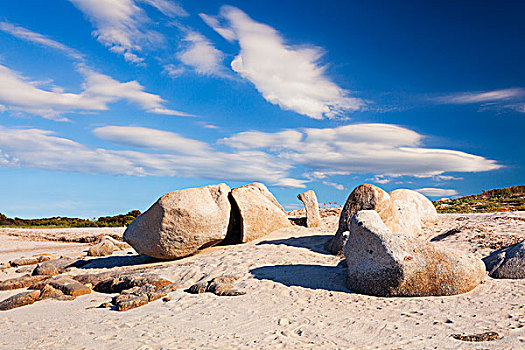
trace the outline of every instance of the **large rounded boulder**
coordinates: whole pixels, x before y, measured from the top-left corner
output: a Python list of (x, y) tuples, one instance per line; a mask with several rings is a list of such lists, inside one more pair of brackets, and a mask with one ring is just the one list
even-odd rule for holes
[(281, 206), (264, 184), (260, 183), (252, 183), (247, 185), (232, 189), (231, 193), (234, 203), (234, 211), (238, 211), (239, 218), (235, 219), (238, 223), (240, 230), (237, 234), (240, 242), (248, 242), (261, 237), (279, 229), (291, 226), (286, 214)]
[(123, 238), (128, 243), (139, 253), (161, 259), (174, 259), (184, 257), (193, 254), (202, 248), (214, 245), (222, 241), (226, 236), (230, 218), (231, 207), (228, 197), (230, 189), (225, 183), (197, 188), (185, 189), (168, 193), (164, 195), (145, 212), (134, 220), (125, 231)]
[(481, 260), (464, 253), (436, 247), (428, 242), (402, 235), (396, 235), (385, 225), (376, 211), (370, 210), (360, 211), (352, 217), (350, 224), (350, 234), (344, 248), (344, 252), (348, 268), (348, 274), (347, 285), (350, 290), (367, 295), (395, 297), (434, 296), (447, 296), (468, 292), (484, 281), (486, 276), (485, 267)]
[(415, 191), (407, 189), (398, 189), (389, 193), (391, 199), (395, 208), (398, 212), (399, 219), (399, 223), (401, 231), (414, 234), (420, 232), (423, 226), (424, 225), (437, 222), (438, 216), (435, 207), (430, 200), (423, 195)]
[(348, 198), (344, 206), (340, 216), (338, 229), (334, 236), (324, 247), (333, 254), (341, 254), (349, 229), (349, 222), (353, 215), (362, 210), (375, 210), (379, 215), (382, 220), (391, 231), (396, 233), (400, 233), (399, 218), (398, 213), (388, 193), (376, 186), (368, 184), (364, 184), (355, 188)]

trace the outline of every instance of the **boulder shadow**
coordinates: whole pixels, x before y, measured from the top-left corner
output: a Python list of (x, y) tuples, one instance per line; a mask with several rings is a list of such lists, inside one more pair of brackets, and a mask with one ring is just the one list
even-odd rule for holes
[(347, 269), (341, 263), (336, 266), (331, 266), (311, 265), (305, 264), (264, 266), (252, 269), (250, 272), (256, 279), (263, 280), (271, 280), (282, 284), (286, 286), (298, 286), (311, 289), (321, 289), (330, 291), (334, 291), (352, 293), (346, 286)]
[(256, 244), (259, 245), (265, 245), (269, 244), (278, 245), (286, 245), (294, 247), (305, 248), (310, 250), (314, 252), (329, 255), (334, 255), (324, 248), (326, 242), (334, 235), (330, 234), (324, 235), (316, 235), (297, 237), (293, 237), (285, 239), (269, 240), (262, 241)]
[(83, 261), (82, 266), (78, 266), (78, 268), (83, 269), (90, 269), (111, 268), (118, 267), (135, 266), (165, 261), (165, 260), (158, 259), (144, 255), (129, 255), (127, 256), (112, 256), (96, 258), (88, 260)]

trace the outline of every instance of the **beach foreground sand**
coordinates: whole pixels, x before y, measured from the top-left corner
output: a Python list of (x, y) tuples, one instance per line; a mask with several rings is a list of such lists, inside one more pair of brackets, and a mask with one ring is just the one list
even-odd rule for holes
[[(94, 258), (90, 263), (67, 274), (82, 274), (141, 267), (187, 287), (200, 280), (226, 275), (235, 275), (239, 277), (234, 287), (247, 293), (243, 296), (219, 297), (210, 293), (192, 295), (181, 289), (171, 293), (167, 302), (159, 300), (127, 312), (91, 308), (111, 299), (111, 295), (94, 292), (71, 301), (44, 300), (31, 305), (0, 313), (0, 349), (193, 349), (260, 348), (309, 349), (512, 349), (525, 348), (525, 281), (490, 279), (467, 294), (445, 297), (401, 298), (380, 298), (352, 293), (345, 286), (346, 271), (339, 257), (331, 255), (323, 249), (323, 244), (336, 232), (338, 215), (323, 217), (321, 227), (308, 229), (299, 225), (277, 231), (258, 240), (242, 245), (213, 247), (193, 256), (175, 261), (155, 262), (137, 256), (131, 248), (108, 257)], [(525, 239), (525, 212), (482, 214), (440, 214), (439, 223), (426, 228), (420, 236), (425, 239), (481, 257), (512, 240)], [(0, 262), (46, 253), (58, 256), (84, 257), (89, 244), (64, 242), (49, 237), (73, 234), (78, 237), (104, 234), (121, 235), (124, 229), (79, 229), (52, 231), (0, 229)], [(454, 333), (473, 334), (488, 331), (498, 332), (502, 336), (500, 340), (478, 343), (463, 342), (450, 337)], [(30, 272), (33, 266), (0, 270), (0, 281)], [(0, 292), (0, 300), (16, 294), (19, 290)]]

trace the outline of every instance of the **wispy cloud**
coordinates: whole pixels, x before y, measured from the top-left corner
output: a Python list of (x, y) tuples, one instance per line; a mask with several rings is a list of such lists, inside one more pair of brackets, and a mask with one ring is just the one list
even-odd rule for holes
[(444, 197), (457, 195), (458, 193), (456, 190), (452, 189), (431, 188), (422, 188), (414, 190), (426, 196), (433, 197)]
[(506, 101), (525, 97), (525, 89), (521, 88), (511, 88), (507, 89), (479, 92), (462, 92), (443, 96), (435, 98), (434, 100), (439, 103), (448, 104), (471, 104), (491, 102)]
[(7, 22), (0, 22), (0, 30), (1, 30), (18, 38), (24, 40), (60, 51), (70, 57), (77, 60), (83, 60), (84, 56), (80, 52), (61, 43), (53, 40), (43, 35), (29, 30), (23, 27)]
[(120, 82), (106, 75), (94, 71), (79, 64), (78, 71), (84, 76), (83, 91), (79, 93), (64, 92), (62, 88), (56, 87), (50, 90), (41, 89), (38, 83), (26, 78), (5, 66), (0, 65), (0, 102), (10, 109), (38, 115), (46, 118), (65, 121), (62, 114), (74, 111), (99, 111), (108, 109), (108, 104), (121, 100), (132, 102), (150, 113), (165, 114), (171, 114), (181, 116), (189, 116), (189, 114), (165, 108), (165, 102), (160, 96), (146, 92), (141, 84), (136, 81)]
[(171, 17), (188, 15), (181, 6), (170, 1), (164, 0), (68, 0), (78, 7), (92, 23), (95, 28), (93, 34), (98, 41), (114, 52), (123, 55), (126, 60), (133, 63), (142, 63), (144, 59), (141, 54), (144, 48), (153, 47), (157, 46), (165, 41), (164, 36), (159, 32), (153, 29), (152, 21), (147, 15), (143, 8), (137, 5), (139, 3), (145, 3), (154, 7), (167, 16)]
[(323, 50), (317, 47), (294, 46), (287, 44), (279, 32), (270, 26), (255, 21), (237, 7), (223, 6), (218, 17), (201, 14), (201, 18), (227, 40), (239, 42), (240, 52), (231, 63), (232, 69), (246, 79), (252, 82), (266, 100), (286, 110), (291, 110), (315, 119), (332, 118), (365, 108), (365, 103), (362, 99), (350, 96), (348, 91), (340, 87), (326, 76), (326, 67), (319, 63), (323, 55)]

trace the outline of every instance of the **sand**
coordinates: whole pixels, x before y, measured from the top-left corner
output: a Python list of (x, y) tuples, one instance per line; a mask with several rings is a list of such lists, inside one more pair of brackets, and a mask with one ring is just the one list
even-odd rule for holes
[[(111, 257), (93, 258), (90, 264), (69, 273), (74, 274), (144, 267), (168, 279), (188, 286), (200, 280), (231, 274), (241, 277), (234, 286), (247, 293), (241, 297), (219, 297), (210, 293), (191, 295), (181, 289), (171, 293), (169, 302), (157, 301), (127, 312), (88, 308), (110, 300), (112, 295), (97, 293), (82, 296), (73, 301), (46, 300), (17, 309), (0, 313), (0, 349), (231, 349), (236, 348), (299, 349), (525, 349), (525, 280), (488, 280), (468, 294), (446, 297), (402, 298), (379, 298), (352, 293), (345, 286), (346, 272), (340, 257), (332, 256), (323, 249), (323, 244), (336, 231), (338, 216), (323, 217), (322, 227), (309, 229), (297, 226), (277, 231), (256, 241), (241, 245), (213, 247), (191, 257), (169, 262), (152, 262), (136, 255), (132, 249), (121, 251)], [(497, 242), (508, 240), (512, 235), (525, 240), (525, 212), (488, 214), (442, 214), (438, 224), (425, 228), (420, 238), (429, 239), (436, 237), (435, 244), (449, 246), (480, 257), (486, 256)], [(10, 258), (47, 253), (57, 255), (84, 256), (89, 244), (35, 241), (29, 231), (17, 236), (0, 229), (0, 262), (7, 262)], [(495, 341), (476, 343), (464, 342), (451, 338), (453, 333), (468, 334), (487, 332), (496, 331), (503, 337)], [(21, 274), (12, 269), (0, 271), (0, 281)], [(441, 234), (458, 227), (461, 231), (439, 239)], [(0, 300), (12, 295), (18, 291), (0, 292)], [(105, 229), (89, 229), (88, 235), (102, 233)]]

